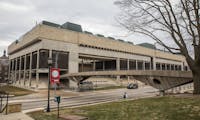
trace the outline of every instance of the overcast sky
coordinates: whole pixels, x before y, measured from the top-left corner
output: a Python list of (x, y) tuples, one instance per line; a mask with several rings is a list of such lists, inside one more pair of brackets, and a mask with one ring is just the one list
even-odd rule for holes
[(115, 19), (120, 11), (118, 7), (113, 4), (115, 0), (0, 0), (0, 55), (2, 55), (2, 51), (7, 48), (7, 46), (35, 26), (35, 24), (41, 22), (42, 20), (46, 20), (52, 22), (59, 23), (57, 24), (62, 24), (68, 21), (82, 25), (83, 30), (86, 30), (96, 34), (102, 34), (106, 36), (110, 36), (127, 40), (134, 42), (135, 44), (145, 42), (149, 42), (153, 43), (153, 40), (144, 39), (144, 37), (136, 35), (129, 35), (127, 31), (119, 26)]

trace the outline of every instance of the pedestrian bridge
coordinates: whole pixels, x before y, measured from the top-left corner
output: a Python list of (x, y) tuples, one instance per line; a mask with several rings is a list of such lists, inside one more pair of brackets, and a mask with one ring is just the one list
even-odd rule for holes
[(61, 76), (61, 79), (67, 79), (75, 81), (76, 81), (78, 85), (81, 81), (83, 81), (92, 76), (131, 76), (138, 80), (151, 86), (160, 90), (165, 90), (182, 85), (193, 82), (192, 78), (192, 74), (191, 71), (169, 71), (151, 70), (121, 70), (119, 71), (99, 71), (83, 72), (75, 73), (65, 74)]

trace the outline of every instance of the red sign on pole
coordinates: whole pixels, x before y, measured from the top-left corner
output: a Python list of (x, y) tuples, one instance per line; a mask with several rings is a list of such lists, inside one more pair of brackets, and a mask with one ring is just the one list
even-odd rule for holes
[(50, 76), (51, 80), (51, 84), (58, 83), (60, 83), (60, 69), (58, 68), (51, 68), (50, 73), (51, 73)]

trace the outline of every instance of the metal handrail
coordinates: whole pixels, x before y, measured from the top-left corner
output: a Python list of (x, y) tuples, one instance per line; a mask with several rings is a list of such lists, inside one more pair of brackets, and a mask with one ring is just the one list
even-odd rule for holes
[[(5, 114), (7, 115), (8, 109), (8, 103), (9, 93), (7, 93), (4, 91), (0, 91), (0, 97), (1, 101), (0, 106), (0, 113), (2, 113), (6, 110)], [(3, 105), (3, 99), (6, 98), (6, 103), (7, 104)]]

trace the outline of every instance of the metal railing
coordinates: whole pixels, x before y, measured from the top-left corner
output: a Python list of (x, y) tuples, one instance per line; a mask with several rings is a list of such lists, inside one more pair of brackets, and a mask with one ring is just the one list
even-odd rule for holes
[(9, 94), (4, 91), (0, 91), (0, 113), (3, 113), (5, 111), (6, 116), (8, 112), (8, 102)]

